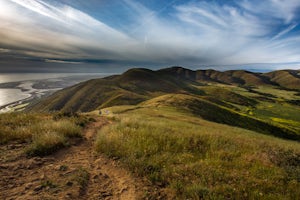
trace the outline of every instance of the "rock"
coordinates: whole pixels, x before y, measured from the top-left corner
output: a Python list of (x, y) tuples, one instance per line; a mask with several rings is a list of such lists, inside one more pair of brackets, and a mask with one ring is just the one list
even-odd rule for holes
[(122, 188), (120, 191), (121, 195), (123, 192), (129, 191), (128, 190), (127, 186), (126, 188)]
[(71, 198), (72, 196), (72, 194), (71, 193), (67, 193), (66, 196), (66, 198)]
[(9, 148), (7, 149), (11, 150), (18, 149), (18, 148), (22, 148), (24, 146), (20, 144), (13, 144), (7, 147)]
[(34, 188), (35, 193), (36, 192), (37, 192), (43, 189), (43, 186), (41, 185), (37, 186)]
[(91, 178), (96, 179), (100, 178), (99, 177), (99, 175), (95, 175)]
[(32, 159), (35, 160), (37, 162), (42, 162), (43, 160), (43, 159), (39, 157), (36, 157)]
[(31, 188), (33, 184), (31, 183), (29, 183), (25, 185), (25, 190), (27, 190)]
[(4, 165), (0, 165), (0, 169), (8, 169), (8, 166)]
[(65, 184), (68, 186), (72, 186), (73, 184), (73, 182), (69, 181)]
[(46, 177), (45, 173), (44, 175), (43, 173), (40, 177), (41, 180), (44, 180)]
[(14, 188), (16, 186), (13, 184), (9, 184), (8, 187), (10, 189)]
[(64, 165), (60, 165), (62, 166), (59, 166), (59, 171), (67, 171), (68, 167), (69, 166)]
[(102, 176), (106, 179), (108, 179), (110, 177), (106, 174), (105, 174)]
[(101, 191), (100, 194), (101, 192), (100, 197), (106, 198), (105, 197), (113, 196), (111, 195), (113, 194), (107, 191)]

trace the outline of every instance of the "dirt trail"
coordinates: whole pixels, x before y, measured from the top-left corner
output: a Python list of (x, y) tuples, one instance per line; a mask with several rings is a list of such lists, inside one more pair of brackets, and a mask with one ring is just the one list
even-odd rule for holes
[(104, 118), (98, 118), (96, 122), (90, 125), (85, 131), (84, 140), (76, 143), (69, 148), (64, 149), (53, 155), (42, 158), (26, 158), (23, 153), (24, 145), (17, 144), (2, 146), (0, 149), (0, 174), (1, 178), (0, 183), (0, 199), (31, 199), (88, 199), (131, 200), (144, 198), (149, 188), (139, 179), (134, 178), (130, 173), (118, 165), (117, 161), (111, 160), (102, 155), (96, 155), (93, 148), (93, 145), (96, 133), (101, 127), (108, 123)]

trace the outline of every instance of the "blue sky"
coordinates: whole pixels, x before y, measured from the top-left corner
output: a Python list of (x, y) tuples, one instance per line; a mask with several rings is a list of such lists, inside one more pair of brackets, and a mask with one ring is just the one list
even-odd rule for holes
[(0, 71), (28, 71), (32, 70), (45, 71), (49, 70), (72, 71), (121, 71), (131, 67), (147, 67), (153, 69), (175, 65), (179, 65), (194, 69), (207, 68), (213, 68), (221, 70), (232, 69), (251, 69), (261, 71), (287, 68), (300, 70), (300, 0), (172, 0), (19, 0), (0, 0)]

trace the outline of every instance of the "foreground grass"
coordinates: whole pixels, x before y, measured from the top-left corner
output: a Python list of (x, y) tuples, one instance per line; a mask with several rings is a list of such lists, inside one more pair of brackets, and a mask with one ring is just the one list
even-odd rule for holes
[(109, 156), (119, 158), (128, 168), (142, 176), (145, 176), (155, 184), (175, 190), (178, 199), (296, 199), (300, 196), (300, 143), (278, 139), (242, 129), (214, 123), (196, 118), (186, 113), (182, 113), (166, 108), (150, 108), (130, 109), (126, 107), (127, 112), (122, 112), (122, 106), (116, 109), (112, 108), (113, 113), (121, 113), (113, 118), (117, 119), (114, 124), (99, 131), (96, 143), (97, 151), (105, 153)]
[(56, 151), (61, 148), (69, 145), (69, 138), (77, 137), (81, 137), (82, 127), (88, 121), (84, 118), (76, 115), (71, 116), (60, 114), (49, 115), (43, 114), (36, 114), (13, 113), (0, 115), (0, 144), (3, 144), (11, 142), (15, 142), (28, 143), (28, 146), (26, 150), (26, 153), (31, 156), (41, 156), (50, 154)]

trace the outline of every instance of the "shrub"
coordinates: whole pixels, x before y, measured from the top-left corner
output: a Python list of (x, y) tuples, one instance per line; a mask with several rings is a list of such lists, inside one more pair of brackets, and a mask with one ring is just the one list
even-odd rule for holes
[(50, 154), (65, 146), (66, 146), (66, 138), (62, 135), (58, 133), (54, 132), (44, 132), (46, 133), (36, 134), (33, 137), (32, 142), (29, 146), (26, 151), (29, 156), (42, 156)]

